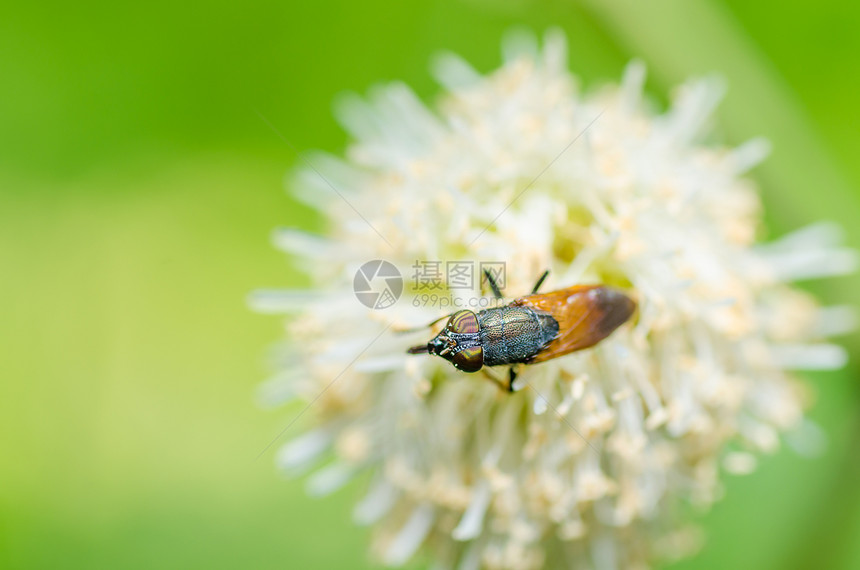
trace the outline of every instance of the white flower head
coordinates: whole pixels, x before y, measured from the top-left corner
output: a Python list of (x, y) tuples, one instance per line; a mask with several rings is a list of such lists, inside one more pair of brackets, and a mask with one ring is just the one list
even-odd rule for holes
[[(762, 211), (753, 183), (741, 176), (767, 154), (766, 144), (757, 139), (732, 150), (706, 142), (710, 114), (722, 94), (719, 81), (701, 80), (682, 85), (667, 112), (656, 114), (642, 97), (643, 65), (631, 63), (618, 87), (582, 94), (566, 63), (566, 45), (560, 33), (550, 32), (542, 50), (523, 35), (505, 43), (503, 67), (484, 77), (454, 56), (440, 57), (434, 70), (446, 91), (438, 106), (428, 110), (406, 86), (395, 83), (342, 103), (340, 117), (354, 139), (344, 158), (318, 157), (299, 175), (298, 192), (328, 217), (331, 232), (324, 238), (284, 229), (275, 235), (278, 245), (302, 261), (320, 288), (314, 295), (262, 294), (256, 299), (263, 309), (289, 311), (289, 354), (279, 375), (263, 387), (270, 403), (297, 397), (311, 403), (316, 426), (279, 449), (278, 463), (289, 472), (312, 471), (307, 486), (316, 495), (335, 490), (363, 470), (372, 473), (368, 494), (355, 508), (358, 522), (375, 525), (374, 550), (385, 563), (399, 566), (423, 548), (442, 569), (628, 568), (645, 566), (660, 556), (682, 556), (698, 542), (682, 513), (692, 505), (708, 506), (720, 496), (720, 468), (743, 473), (754, 468), (758, 453), (775, 451), (781, 434), (802, 422), (803, 395), (788, 369), (841, 367), (844, 353), (819, 339), (845, 319), (839, 309), (820, 309), (808, 296), (786, 285), (787, 281), (850, 271), (855, 256), (838, 248), (838, 232), (828, 225), (815, 226), (768, 245), (756, 245)], [(544, 291), (585, 283), (605, 283), (627, 290), (640, 307), (633, 319), (595, 347), (523, 369), (521, 390), (505, 394), (480, 374), (466, 375), (437, 357), (406, 355), (406, 347), (429, 340), (432, 330), (402, 336), (392, 329), (426, 323), (454, 309), (418, 306), (422, 291), (412, 283), (393, 307), (374, 311), (357, 302), (352, 289), (354, 273), (365, 261), (384, 258), (406, 273), (419, 261), (498, 260), (506, 263), (508, 296), (527, 294), (542, 271), (551, 270)], [(472, 291), (436, 291), (455, 299), (482, 295), (477, 278)]]

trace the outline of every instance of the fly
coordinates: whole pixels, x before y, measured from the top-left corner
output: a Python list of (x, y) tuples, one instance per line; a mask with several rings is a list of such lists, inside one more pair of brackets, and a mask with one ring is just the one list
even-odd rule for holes
[[(510, 366), (508, 382), (504, 383), (489, 376), (507, 391), (512, 391), (519, 366), (543, 362), (580, 350), (592, 347), (607, 337), (630, 318), (636, 309), (636, 303), (622, 291), (603, 285), (578, 285), (546, 293), (537, 293), (549, 273), (545, 271), (538, 280), (530, 295), (517, 298), (505, 306), (477, 311), (461, 310), (445, 317), (448, 321), (443, 330), (427, 343), (409, 348), (409, 354), (433, 354), (450, 362), (457, 370), (473, 373), (492, 366)], [(503, 298), (498, 285), (489, 273), (484, 273), (496, 298)]]

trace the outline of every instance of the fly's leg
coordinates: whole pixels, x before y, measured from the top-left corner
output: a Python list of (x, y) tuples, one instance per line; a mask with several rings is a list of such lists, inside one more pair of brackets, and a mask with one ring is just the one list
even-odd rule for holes
[(481, 371), (487, 379), (497, 386), (501, 390), (505, 392), (509, 392), (507, 381), (499, 377), (496, 373), (492, 372), (485, 366)]
[(520, 366), (511, 366), (508, 370), (508, 378), (499, 377), (496, 373), (492, 372), (485, 367), (481, 370), (487, 378), (499, 387), (503, 391), (507, 393), (514, 393), (514, 382), (521, 368)]
[(394, 328), (393, 331), (398, 334), (403, 334), (417, 332), (432, 327), (439, 322), (445, 319), (450, 317), (452, 315), (445, 315), (441, 317), (426, 325), (410, 328)]
[(508, 382), (506, 388), (508, 392), (515, 392), (514, 382), (522, 369), (522, 365), (514, 365), (509, 368), (509, 374)]
[(547, 270), (543, 272), (543, 273), (539, 278), (533, 288), (532, 293), (532, 294), (536, 294), (541, 286), (544, 282), (549, 274), (549, 270)]
[(485, 269), (484, 271), (484, 275), (496, 299), (502, 299), (503, 296), (494, 278), (489, 271)]

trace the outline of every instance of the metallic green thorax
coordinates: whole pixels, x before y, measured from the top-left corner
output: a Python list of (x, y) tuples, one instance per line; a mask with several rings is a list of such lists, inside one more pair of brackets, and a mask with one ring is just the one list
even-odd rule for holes
[(550, 342), (556, 337), (559, 331), (559, 324), (551, 315), (526, 307), (504, 307), (480, 311), (477, 316), (480, 327), (479, 333), (484, 351), (484, 365), (490, 366), (528, 362)]
[(445, 327), (427, 346), (427, 352), (437, 355), (451, 362), (457, 368), (465, 372), (476, 372), (484, 366), (491, 366), (529, 362), (535, 355), (557, 336), (559, 329), (558, 323), (551, 315), (526, 307), (503, 307), (483, 310), (477, 313), (467, 310), (459, 311), (452, 315)]

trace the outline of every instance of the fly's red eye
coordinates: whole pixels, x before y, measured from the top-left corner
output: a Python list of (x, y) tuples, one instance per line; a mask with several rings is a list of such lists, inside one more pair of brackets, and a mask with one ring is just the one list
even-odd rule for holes
[(456, 368), (464, 372), (476, 372), (482, 368), (483, 364), (483, 350), (479, 345), (462, 350), (454, 355), (451, 361)]
[(449, 320), (446, 328), (451, 332), (464, 334), (471, 333), (479, 333), (479, 326), (477, 317), (474, 312), (467, 310), (462, 310), (453, 314)]

